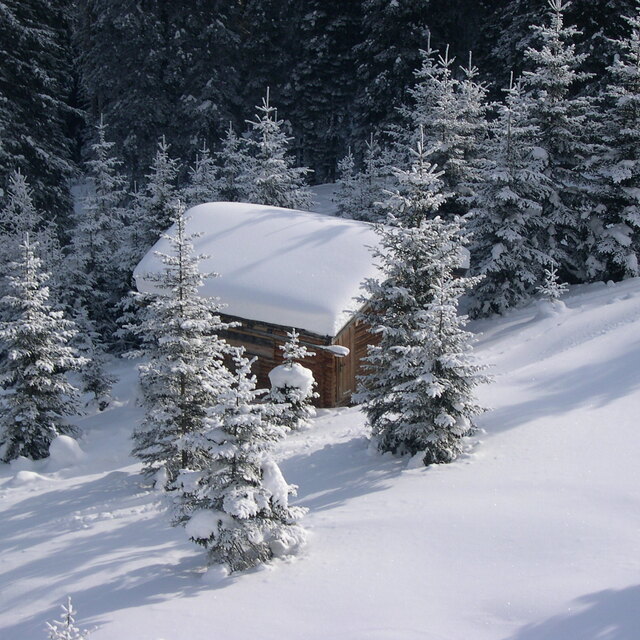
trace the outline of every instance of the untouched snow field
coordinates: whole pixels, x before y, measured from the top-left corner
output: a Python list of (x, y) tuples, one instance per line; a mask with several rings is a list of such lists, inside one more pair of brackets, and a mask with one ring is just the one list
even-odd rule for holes
[(494, 383), (481, 389), (481, 400), (493, 409), (480, 418), (481, 432), (469, 453), (451, 465), (415, 469), (405, 461), (369, 452), (359, 409), (322, 410), (310, 430), (290, 436), (278, 449), (285, 478), (300, 486), (298, 502), (311, 510), (303, 522), (311, 534), (309, 545), (301, 557), (228, 578), (204, 567), (205, 554), (185, 539), (184, 531), (170, 528), (160, 508), (160, 496), (146, 489), (128, 452), (130, 431), (142, 414), (135, 404), (136, 378), (133, 363), (119, 362), (113, 366), (120, 377), (111, 409), (81, 419), (83, 456), (60, 455), (56, 460), (0, 466), (0, 639), (31, 640), (46, 638), (45, 621), (55, 618), (67, 595), (72, 597), (81, 627), (93, 629), (91, 640), (629, 640), (640, 639), (640, 279), (611, 286), (597, 285), (574, 288), (566, 298), (567, 310), (554, 314), (534, 306), (502, 318), (477, 323), (479, 358), (493, 363)]

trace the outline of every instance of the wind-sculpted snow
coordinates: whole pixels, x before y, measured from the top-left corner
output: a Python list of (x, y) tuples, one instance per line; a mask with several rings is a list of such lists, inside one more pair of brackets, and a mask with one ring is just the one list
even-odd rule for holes
[[(79, 442), (87, 457), (79, 464), (53, 472), (46, 460), (0, 466), (0, 637), (4, 640), (46, 639), (45, 621), (54, 619), (70, 594), (79, 627), (93, 629), (90, 640), (212, 640), (290, 640), (637, 640), (640, 627), (640, 483), (638, 409), (640, 398), (640, 279), (609, 286), (601, 284), (572, 288), (563, 298), (565, 311), (540, 318), (537, 305), (470, 325), (479, 335), (477, 355), (492, 364), (496, 382), (480, 389), (480, 401), (493, 409), (479, 418), (481, 432), (455, 463), (426, 468), (371, 450), (358, 408), (320, 410), (310, 429), (289, 434), (278, 446), (276, 461), (287, 481), (299, 485), (298, 496), (288, 503), (310, 508), (304, 522), (310, 536), (303, 555), (240, 574), (205, 568), (207, 555), (189, 542), (183, 530), (169, 527), (161, 506), (170, 496), (152, 491), (129, 456), (131, 430), (142, 414), (135, 403), (135, 372), (133, 363), (118, 363), (114, 402), (102, 413), (85, 416), (79, 423), (85, 433)], [(281, 485), (271, 469), (268, 484), (274, 494)]]

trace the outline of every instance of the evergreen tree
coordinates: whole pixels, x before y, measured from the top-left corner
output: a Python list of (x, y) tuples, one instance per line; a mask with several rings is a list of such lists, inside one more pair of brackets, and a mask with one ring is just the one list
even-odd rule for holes
[(441, 179), (443, 172), (437, 171), (436, 167), (427, 161), (428, 153), (424, 146), (424, 137), (422, 128), (420, 128), (420, 137), (415, 149), (409, 149), (413, 161), (409, 170), (392, 169), (399, 187), (396, 191), (388, 191), (388, 197), (384, 205), (387, 222), (405, 227), (417, 227), (428, 218), (433, 217), (450, 195), (442, 192), (443, 184)]
[(568, 290), (568, 286), (560, 281), (555, 264), (551, 263), (545, 270), (543, 283), (539, 286), (537, 290), (544, 300), (553, 303), (557, 303), (562, 295)]
[(546, 159), (545, 172), (554, 187), (543, 203), (543, 216), (549, 232), (541, 248), (557, 263), (562, 272), (581, 280), (587, 277), (587, 248), (590, 244), (587, 219), (594, 207), (584, 173), (585, 165), (594, 149), (587, 138), (589, 130), (597, 120), (592, 99), (585, 97), (573, 97), (570, 93), (576, 83), (588, 76), (578, 69), (585, 57), (577, 54), (571, 39), (579, 33), (575, 28), (564, 26), (564, 14), (568, 5), (561, 0), (549, 0), (551, 20), (549, 25), (532, 27), (539, 42), (538, 48), (527, 48), (526, 56), (535, 66), (534, 70), (525, 72), (524, 83), (530, 101), (529, 110), (530, 121), (539, 130), (538, 145)]
[(70, 258), (73, 264), (73, 277), (78, 295), (89, 315), (91, 321), (105, 338), (109, 339), (114, 330), (117, 316), (117, 304), (128, 289), (130, 275), (121, 261), (113, 258), (120, 252), (125, 233), (125, 180), (119, 172), (121, 163), (113, 154), (114, 143), (106, 140), (107, 127), (102, 117), (96, 126), (97, 140), (92, 146), (92, 157), (86, 164), (90, 190), (83, 202), (83, 206), (75, 215), (75, 226), (72, 238), (72, 251)]
[(95, 328), (85, 308), (77, 305), (74, 315), (74, 321), (78, 329), (78, 333), (74, 340), (74, 345), (81, 356), (85, 357), (86, 363), (81, 370), (82, 384), (82, 392), (91, 394), (99, 410), (102, 411), (109, 406), (111, 399), (111, 390), (116, 378), (107, 373), (108, 360), (105, 351), (105, 346), (99, 333)]
[(179, 168), (178, 161), (169, 155), (169, 146), (163, 135), (158, 144), (156, 155), (150, 169), (150, 173), (146, 175), (147, 183), (138, 198), (136, 214), (141, 217), (137, 222), (139, 230), (139, 249), (141, 258), (173, 221), (178, 200), (178, 192), (176, 184)]
[(596, 163), (596, 171), (601, 183), (599, 216), (592, 223), (596, 240), (589, 265), (594, 277), (605, 279), (640, 276), (639, 256), (640, 252), (640, 11), (636, 9), (635, 16), (627, 18), (630, 29), (629, 36), (618, 41), (619, 53), (609, 68), (610, 82), (605, 97), (605, 112), (600, 132), (602, 147)]
[(194, 166), (189, 168), (189, 183), (183, 190), (183, 195), (185, 202), (187, 208), (209, 202), (217, 201), (219, 188), (216, 165), (206, 144), (205, 142), (202, 147), (198, 152)]
[(303, 165), (312, 167), (314, 180), (320, 183), (335, 181), (337, 163), (344, 151), (352, 126), (352, 107), (357, 85), (353, 80), (355, 58), (354, 47), (358, 42), (361, 7), (361, 2), (344, 2), (340, 0), (300, 0), (294, 4), (302, 6), (300, 26), (297, 31), (301, 49), (292, 72), (291, 104), (287, 112), (291, 114), (296, 147), (299, 151), (298, 156)]
[(23, 174), (18, 170), (10, 174), (6, 197), (6, 206), (0, 210), (0, 295), (7, 291), (5, 281), (11, 263), (20, 259), (21, 254), (20, 245), (24, 234), (28, 234), (37, 253), (38, 258), (42, 261), (44, 270), (50, 274), (49, 283), (50, 297), (55, 307), (60, 303), (63, 286), (65, 269), (63, 254), (58, 240), (56, 224), (45, 220), (33, 202), (33, 191)]
[(220, 201), (241, 202), (248, 200), (247, 194), (248, 186), (245, 179), (253, 173), (253, 159), (249, 154), (248, 145), (246, 140), (237, 136), (231, 123), (222, 142), (220, 150), (215, 154), (216, 162), (218, 166), (218, 181), (217, 185)]
[(385, 199), (387, 191), (392, 185), (393, 177), (390, 152), (382, 147), (375, 136), (371, 134), (370, 139), (365, 143), (365, 147), (362, 170), (355, 176), (355, 187), (353, 201), (352, 217), (357, 220), (372, 222), (384, 222), (385, 214), (382, 204)]
[(19, 168), (29, 177), (37, 210), (47, 213), (49, 221), (56, 217), (62, 221), (68, 214), (70, 203), (68, 181), (74, 172), (68, 124), (75, 112), (71, 106), (70, 88), (72, 84), (72, 56), (69, 44), (70, 26), (66, 0), (5, 0), (0, 9), (0, 114), (5, 162), (0, 162), (0, 184), (4, 185), (13, 171)]
[(3, 460), (8, 461), (21, 456), (37, 459), (46, 457), (52, 440), (58, 435), (75, 433), (75, 429), (65, 418), (77, 413), (77, 391), (67, 379), (66, 372), (79, 369), (86, 363), (69, 344), (77, 332), (75, 325), (63, 317), (63, 311), (52, 311), (49, 301), (49, 291), (45, 284), (49, 276), (41, 270), (41, 262), (35, 255), (27, 236), (20, 247), (21, 255), (19, 261), (12, 263), (8, 279), (9, 291), (0, 302), (9, 320), (0, 323), (0, 339), (3, 343), (4, 356), (0, 364), (0, 380), (7, 391), (0, 410), (1, 442), (3, 446)]
[(529, 299), (542, 277), (542, 271), (549, 258), (540, 248), (540, 236), (545, 230), (545, 221), (542, 215), (542, 205), (551, 190), (550, 180), (544, 174), (545, 163), (537, 152), (536, 142), (539, 134), (536, 126), (530, 123), (527, 102), (520, 83), (512, 83), (492, 125), (493, 134), (488, 155), (492, 158), (484, 167), (485, 180), (477, 193), (476, 205), (468, 215), (467, 230), (471, 237), (472, 273), (483, 276), (473, 291), (470, 314), (478, 316), (500, 313)]
[(186, 444), (187, 451), (195, 451), (190, 457), (203, 459), (207, 462), (199, 469), (187, 469), (177, 479), (178, 492), (176, 522), (184, 524), (190, 538), (207, 549), (210, 563), (225, 564), (232, 572), (244, 570), (279, 556), (292, 554), (304, 543), (305, 532), (296, 522), (304, 513), (304, 509), (289, 506), (289, 496), (295, 493), (295, 487), (287, 484), (270, 454), (273, 444), (284, 435), (284, 428), (273, 423), (273, 406), (256, 402), (255, 377), (250, 374), (251, 362), (238, 349), (234, 357), (236, 373), (234, 381), (219, 398), (218, 404), (209, 411), (208, 428), (204, 433), (190, 436)]
[(47, 622), (47, 626), (49, 633), (49, 640), (87, 640), (89, 633), (87, 630), (81, 630), (76, 624), (75, 619), (77, 612), (72, 605), (71, 598), (67, 597), (67, 604), (61, 606), (62, 612), (61, 620), (55, 620), (51, 623)]
[(293, 328), (292, 332), (287, 332), (288, 341), (279, 347), (283, 352), (284, 363), (274, 368), (269, 374), (272, 387), (270, 393), (270, 400), (277, 405), (285, 405), (282, 413), (278, 416), (277, 423), (282, 425), (289, 429), (300, 429), (310, 425), (310, 419), (317, 415), (311, 401), (320, 395), (314, 391), (316, 384), (311, 370), (295, 361), (316, 355), (304, 345), (300, 344), (299, 333)]
[(334, 201), (337, 205), (338, 216), (345, 218), (354, 218), (358, 216), (358, 207), (360, 200), (360, 195), (358, 192), (358, 182), (355, 171), (355, 159), (349, 147), (348, 154), (338, 162), (337, 169), (338, 178), (336, 182), (336, 188), (334, 196)]
[(427, 50), (423, 51), (421, 67), (415, 72), (416, 84), (410, 92), (411, 104), (400, 109), (406, 125), (396, 137), (400, 145), (412, 147), (421, 136), (425, 138), (424, 147), (429, 150), (429, 160), (443, 171), (443, 182), (452, 195), (442, 213), (462, 214), (468, 210), (480, 180), (479, 171), (484, 144), (487, 137), (487, 120), (486, 87), (477, 80), (478, 70), (472, 65), (470, 53), (468, 66), (462, 69), (462, 80), (456, 79), (453, 69), (455, 59), (450, 57), (448, 45), (444, 54), (436, 58), (428, 40)]
[(428, 3), (423, 0), (362, 0), (361, 42), (355, 47), (356, 59), (357, 94), (353, 108), (355, 122), (352, 142), (360, 143), (371, 130), (387, 130), (397, 119), (396, 107), (406, 102), (407, 92), (412, 83), (412, 74), (419, 64), (419, 50), (427, 38)]
[(380, 280), (367, 279), (364, 286), (368, 308), (363, 317), (380, 337), (379, 345), (369, 346), (364, 375), (360, 380), (361, 388), (355, 399), (361, 401), (379, 451), (413, 455), (420, 454), (425, 465), (451, 461), (461, 452), (463, 437), (471, 433), (473, 416), (481, 412), (473, 396), (473, 388), (485, 379), (471, 357), (471, 335), (463, 329), (465, 319), (456, 314), (459, 297), (475, 283), (474, 279), (454, 278), (452, 273), (461, 267), (462, 257), (459, 223), (446, 223), (437, 218), (421, 220), (415, 227), (380, 227), (380, 249), (374, 252), (383, 274)]
[(221, 321), (219, 314), (221, 306), (218, 300), (199, 296), (198, 291), (205, 279), (217, 274), (202, 275), (197, 268), (202, 256), (193, 255), (193, 237), (186, 234), (186, 220), (181, 207), (174, 207), (175, 226), (171, 235), (164, 236), (170, 241), (171, 254), (160, 254), (164, 268), (158, 273), (144, 275), (157, 291), (147, 302), (140, 325), (134, 329), (145, 341), (148, 361), (140, 367), (140, 378), (144, 396), (145, 418), (140, 429), (135, 432), (133, 454), (143, 462), (143, 473), (151, 476), (162, 469), (168, 487), (182, 468), (198, 468), (204, 461), (193, 459), (181, 442), (190, 434), (199, 433), (205, 429), (208, 409), (216, 404), (220, 395), (230, 384), (230, 375), (223, 358), (230, 352), (230, 346), (216, 334), (230, 326)]
[(284, 121), (278, 120), (276, 108), (269, 104), (269, 88), (261, 106), (257, 106), (256, 120), (248, 121), (252, 127), (254, 137), (249, 141), (255, 152), (255, 162), (249, 166), (250, 173), (246, 178), (248, 202), (295, 209), (308, 209), (311, 204), (311, 195), (305, 184), (305, 177), (309, 172), (308, 168), (293, 167), (293, 161), (287, 154), (287, 147), (291, 139), (283, 130)]

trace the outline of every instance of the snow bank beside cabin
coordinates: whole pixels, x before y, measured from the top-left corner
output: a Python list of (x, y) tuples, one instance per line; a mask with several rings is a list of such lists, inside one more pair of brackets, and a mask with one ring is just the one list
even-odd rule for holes
[[(336, 336), (359, 306), (354, 299), (360, 294), (360, 284), (366, 277), (375, 277), (378, 273), (369, 248), (378, 245), (378, 238), (370, 224), (320, 214), (259, 205), (238, 203), (206, 203), (188, 210), (187, 234), (202, 233), (194, 242), (195, 253), (210, 256), (199, 265), (203, 272), (217, 272), (221, 277), (209, 279), (200, 292), (205, 296), (218, 296), (226, 305), (225, 314), (300, 329), (325, 336)], [(156, 252), (169, 253), (169, 242), (163, 238), (157, 242), (137, 267), (134, 274), (138, 290), (145, 292), (157, 293), (156, 285), (145, 278), (145, 274), (156, 273), (162, 269), (162, 263)], [(173, 226), (167, 233), (174, 233)]]

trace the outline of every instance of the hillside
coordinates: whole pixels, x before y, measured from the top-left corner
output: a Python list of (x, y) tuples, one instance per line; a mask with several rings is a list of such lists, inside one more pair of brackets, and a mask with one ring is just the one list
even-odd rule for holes
[(492, 409), (478, 420), (483, 430), (464, 457), (452, 464), (425, 469), (368, 451), (362, 417), (357, 408), (322, 411), (311, 430), (288, 437), (278, 453), (286, 479), (300, 486), (298, 502), (311, 510), (303, 522), (311, 534), (304, 556), (230, 578), (204, 567), (204, 554), (187, 541), (182, 530), (169, 528), (161, 508), (161, 496), (145, 488), (129, 453), (129, 434), (142, 413), (135, 403), (135, 364), (116, 361), (116, 400), (105, 413), (80, 419), (85, 459), (66, 468), (48, 461), (25, 465), (0, 465), (0, 637), (4, 640), (35, 640), (46, 637), (45, 621), (55, 618), (67, 594), (72, 596), (81, 626), (94, 629), (91, 640), (297, 640), (636, 640), (640, 626), (640, 431), (637, 420), (640, 396), (640, 278), (618, 284), (575, 287), (566, 298), (567, 309), (559, 314), (532, 306), (502, 318), (474, 323), (480, 359), (493, 364), (494, 384), (481, 389), (481, 400)]

